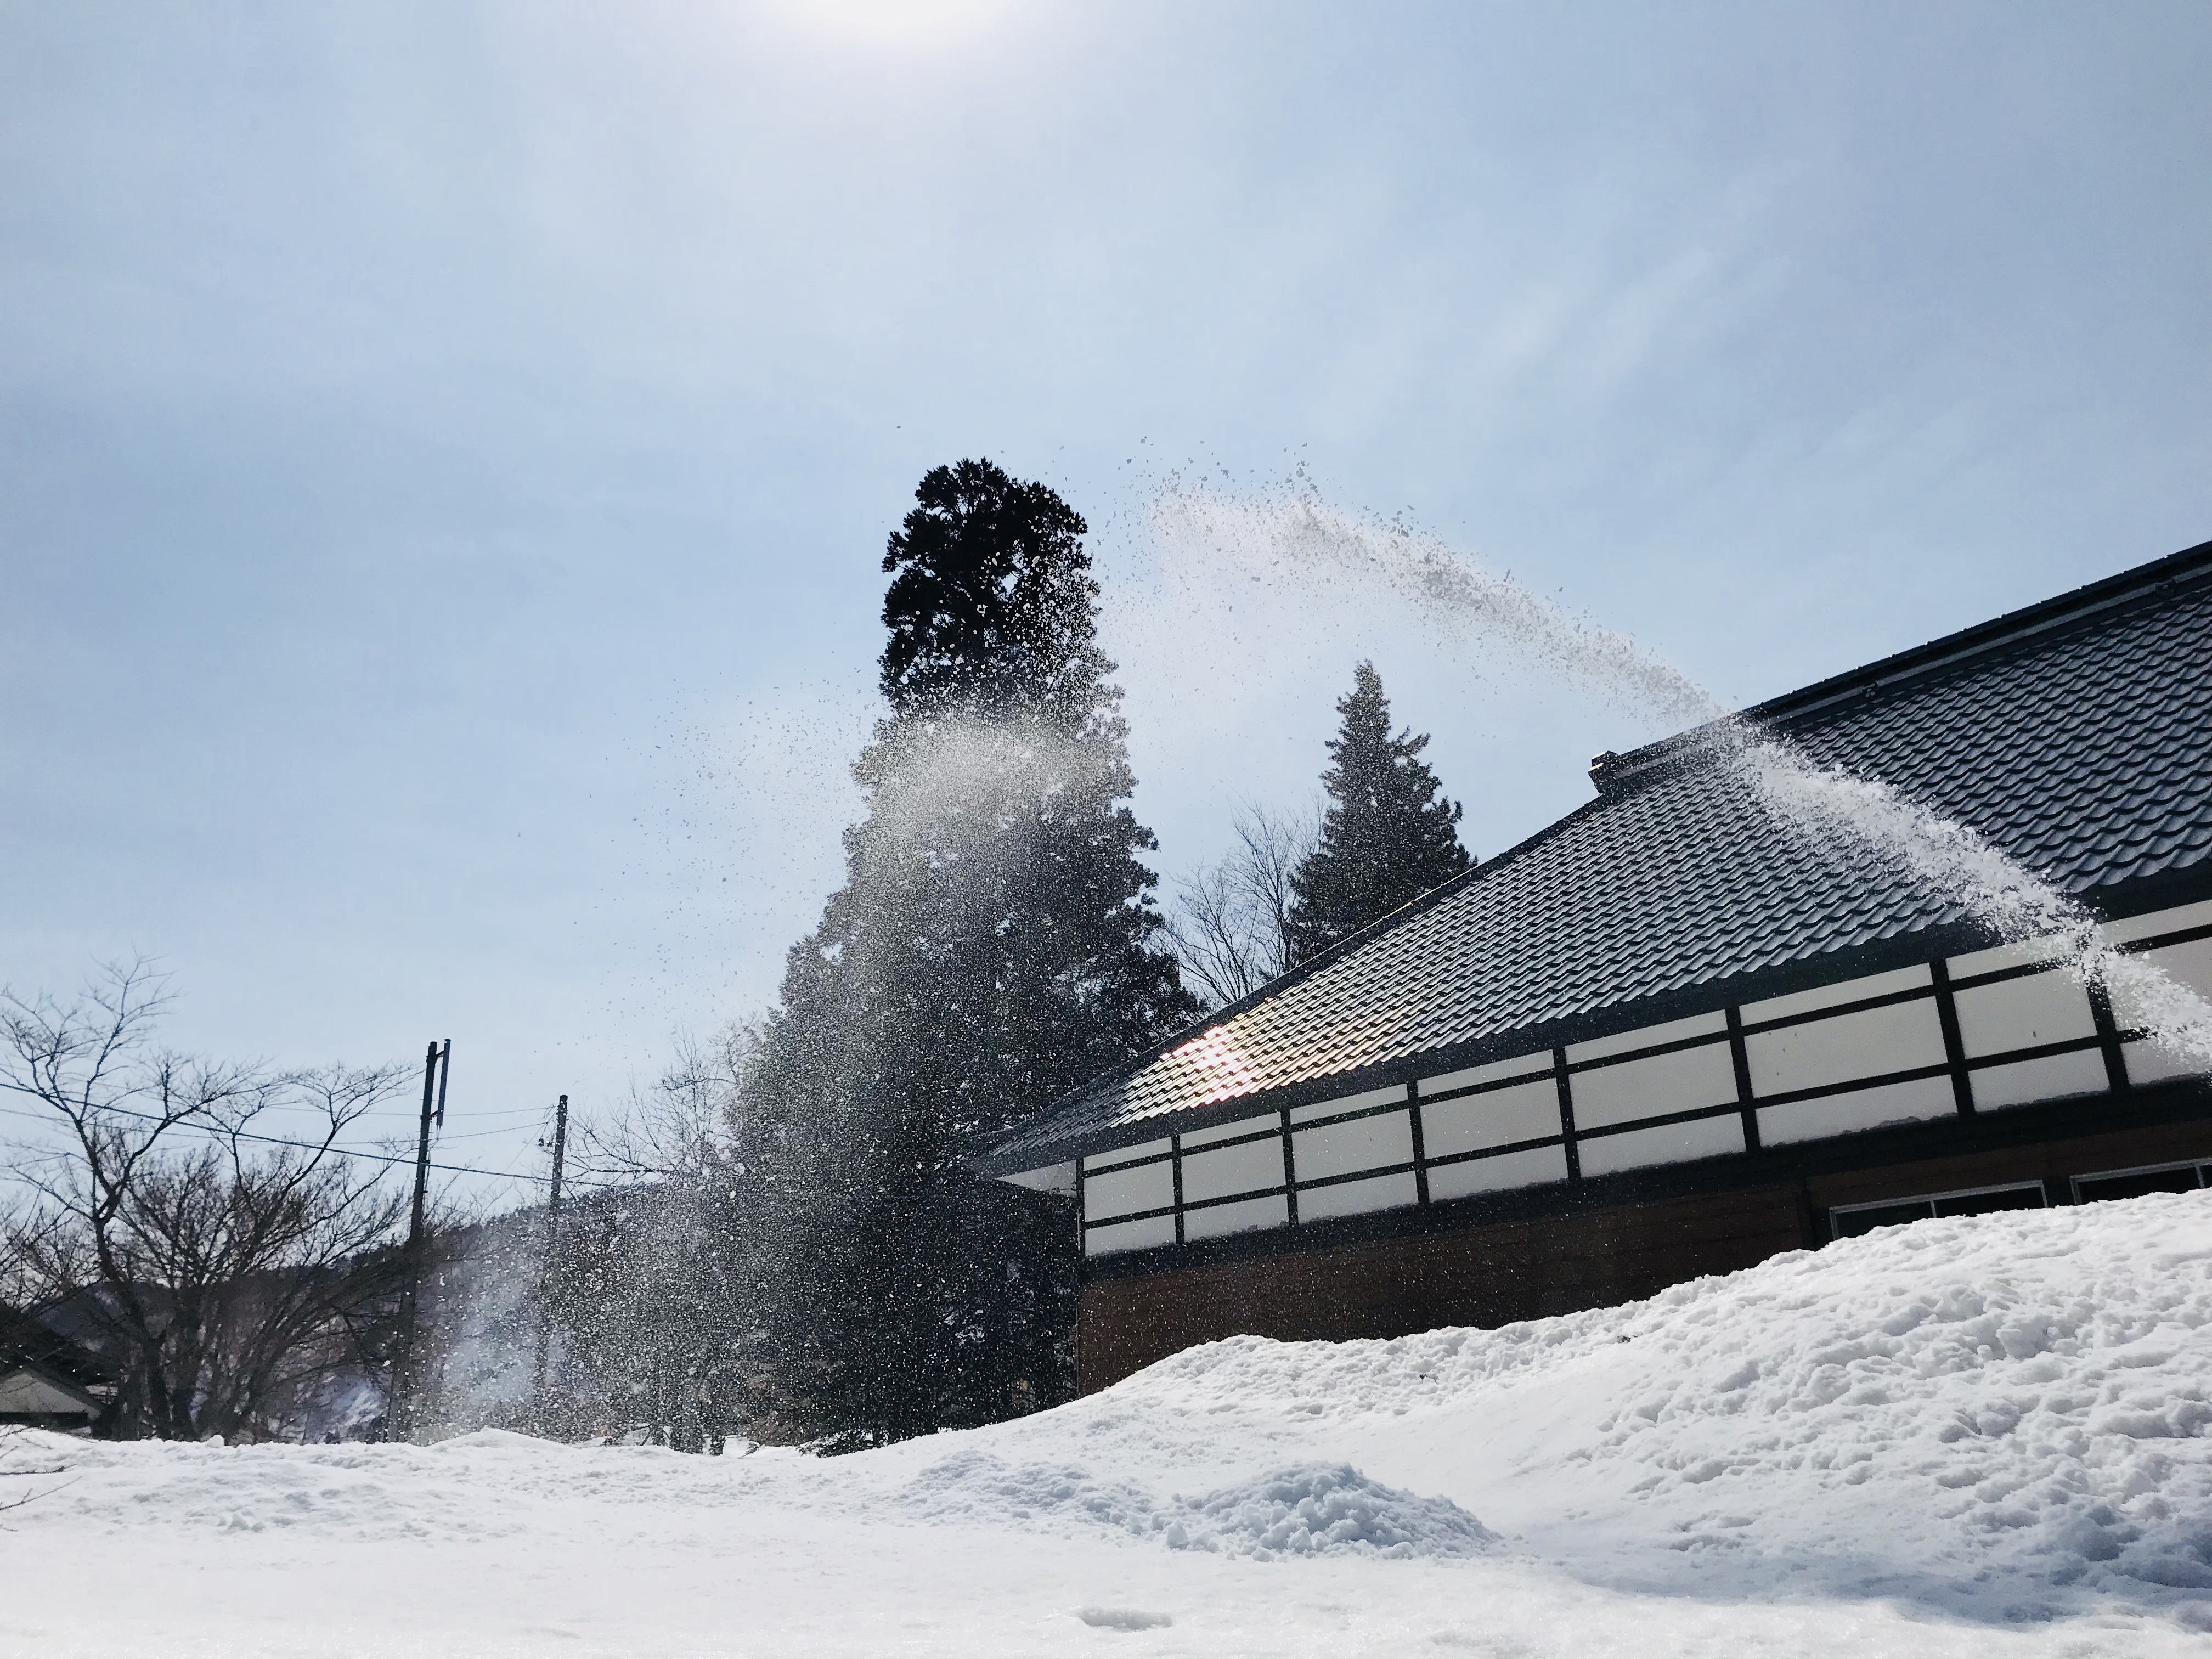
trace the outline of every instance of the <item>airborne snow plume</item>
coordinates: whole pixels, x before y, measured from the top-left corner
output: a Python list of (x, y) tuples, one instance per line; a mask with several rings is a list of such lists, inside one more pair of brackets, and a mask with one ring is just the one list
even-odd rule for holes
[(2007, 856), (1970, 827), (1942, 817), (1880, 781), (1812, 763), (1787, 741), (1738, 718), (1703, 687), (1619, 631), (1574, 613), (1404, 521), (1346, 513), (1327, 503), (1301, 474), (1273, 495), (1233, 495), (1172, 478), (1152, 504), (1152, 528), (1167, 557), (1187, 565), (1223, 566), (1271, 582), (1290, 575), (1302, 587), (1320, 575), (1358, 585), (1364, 600), (1384, 595), (1410, 602), (1426, 624), (1449, 640), (1480, 640), (1508, 650), (1558, 679), (1682, 728), (1699, 727), (1715, 750), (1735, 766), (1773, 817), (1814, 842), (1878, 858), (1953, 902), (2007, 944), (2058, 938), (2068, 971), (2084, 984), (2109, 994), (2122, 1024), (2146, 1032), (2174, 1059), (2212, 1069), (2212, 1006), (2144, 958), (2105, 946), (2087, 911)]
[(1243, 1337), (1191, 1350), (1085, 1401), (1015, 1422), (830, 1461), (774, 1451), (712, 1460), (647, 1448), (569, 1448), (489, 1431), (439, 1445), (220, 1448), (21, 1437), (9, 1455), (51, 1491), (9, 1517), (0, 1624), (8, 1650), (63, 1654), (1046, 1653), (1128, 1641), (1135, 1651), (1236, 1654), (1707, 1652), (1747, 1656), (2169, 1653), (2200, 1651), (2212, 1602), (2212, 1193), (1916, 1224), (1680, 1286), (1645, 1303), (1488, 1330), (1444, 1330), (1388, 1341), (1286, 1344)]

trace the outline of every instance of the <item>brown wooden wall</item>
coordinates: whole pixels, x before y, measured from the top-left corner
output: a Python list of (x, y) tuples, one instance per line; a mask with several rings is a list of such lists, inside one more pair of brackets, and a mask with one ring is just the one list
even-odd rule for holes
[(1079, 1328), (1079, 1385), (1087, 1394), (1194, 1344), (1244, 1333), (1294, 1340), (1395, 1336), (1447, 1325), (1490, 1326), (1642, 1298), (1691, 1277), (1735, 1271), (1826, 1238), (1825, 1212), (1829, 1206), (2041, 1178), (2054, 1204), (2069, 1200), (2069, 1177), (2100, 1170), (2212, 1156), (2212, 1125), (2200, 1121), (2008, 1147), (1660, 1200), (1320, 1249), (1301, 1249), (1171, 1271), (1095, 1279), (1083, 1288)]

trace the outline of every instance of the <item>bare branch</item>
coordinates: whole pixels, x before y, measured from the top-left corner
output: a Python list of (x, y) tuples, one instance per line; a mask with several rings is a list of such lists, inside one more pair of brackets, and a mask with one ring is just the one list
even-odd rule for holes
[(263, 1064), (206, 1061), (154, 1048), (151, 1030), (167, 994), (143, 962), (108, 965), (75, 1001), (0, 993), (0, 1085), (46, 1108), (57, 1134), (15, 1159), (8, 1172), (16, 1194), (0, 1224), (9, 1258), (2, 1291), (29, 1309), (62, 1310), (125, 1374), (125, 1395), (141, 1430), (167, 1437), (265, 1433), (288, 1396), (360, 1352), (359, 1334), (397, 1290), (400, 1270), (392, 1244), (407, 1206), (379, 1165), (362, 1173), (338, 1149), (343, 1133), (405, 1085), (396, 1066), (280, 1073)]
[(1293, 898), (1291, 876), (1318, 841), (1319, 818), (1316, 807), (1287, 813), (1247, 802), (1239, 807), (1231, 823), (1237, 844), (1222, 859), (1178, 880), (1167, 927), (1186, 977), (1218, 1007), (1243, 999), (1295, 965), (1288, 923)]

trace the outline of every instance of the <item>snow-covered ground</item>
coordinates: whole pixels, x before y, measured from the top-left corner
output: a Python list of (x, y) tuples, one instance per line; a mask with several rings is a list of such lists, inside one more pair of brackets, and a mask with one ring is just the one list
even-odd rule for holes
[(0, 1488), (54, 1487), (0, 1532), (0, 1652), (13, 1654), (657, 1654), (1728, 1655), (2166, 1654), (2212, 1650), (2212, 1194), (1912, 1225), (1680, 1287), (1648, 1303), (1502, 1328), (1331, 1346), (1237, 1340), (1189, 1352), (1089, 1400), (1014, 1423), (828, 1462), (780, 1451), (713, 1460), (641, 1448), (564, 1448), (487, 1431), (434, 1447), (218, 1448), (94, 1444), (38, 1436), (27, 1455), (63, 1473)]

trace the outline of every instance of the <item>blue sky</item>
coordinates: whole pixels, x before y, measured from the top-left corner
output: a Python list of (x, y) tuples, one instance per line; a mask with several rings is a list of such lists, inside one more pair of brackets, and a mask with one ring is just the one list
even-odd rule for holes
[(1140, 809), (1171, 872), (1217, 853), (1235, 800), (1306, 798), (1354, 659), (1370, 653), (1489, 854), (1585, 798), (1587, 756), (1659, 733), (1392, 611), (1296, 589), (1209, 592), (1163, 575), (1142, 528), (1149, 494), (1176, 473), (1264, 489), (1301, 465), (1334, 502), (1409, 518), (1643, 641), (1735, 702), (1753, 700), (2212, 536), (2212, 252), (2211, 14), (2198, 5), (1051, 5), (1012, 0), (597, 6), (382, 3), (349, 7), (0, 5), (0, 975), (20, 989), (73, 984), (94, 957), (143, 950), (177, 975), (176, 1042), (288, 1060), (403, 1057), (454, 1038), (454, 1152), (518, 1169), (554, 1093), (595, 1105), (658, 1066), (672, 1031), (761, 1007), (836, 873), (847, 763), (870, 718), (883, 542), (928, 465), (978, 453), (1056, 485), (1090, 520), (1133, 730)]

